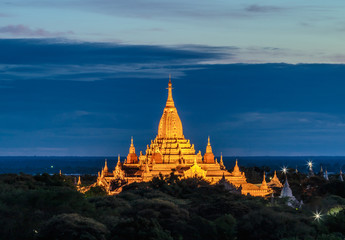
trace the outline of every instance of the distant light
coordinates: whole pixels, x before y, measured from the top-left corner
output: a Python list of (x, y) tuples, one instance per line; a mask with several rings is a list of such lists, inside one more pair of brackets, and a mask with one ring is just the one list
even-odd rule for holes
[(51, 164), (51, 168), (54, 168), (53, 164), (52, 166)]
[(321, 212), (317, 211), (314, 213), (314, 221), (318, 221), (322, 220), (322, 216)]
[(286, 166), (283, 166), (281, 170), (284, 174), (286, 174), (288, 170)]
[(313, 166), (313, 162), (310, 160), (311, 161), (307, 161), (307, 166), (310, 168), (308, 169), (312, 169)]

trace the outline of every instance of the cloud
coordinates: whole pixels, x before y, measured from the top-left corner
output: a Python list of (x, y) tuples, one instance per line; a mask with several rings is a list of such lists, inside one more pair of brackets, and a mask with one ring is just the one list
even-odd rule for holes
[(198, 64), (203, 61), (207, 61), (213, 59), (232, 58), (232, 53), (236, 48), (213, 47), (198, 45), (187, 45), (164, 47), (164, 46), (130, 45), (115, 43), (104, 43), (80, 42), (63, 39), (0, 39), (0, 51), (3, 55), (0, 59), (0, 75), (1, 79), (13, 80), (28, 79), (39, 79), (39, 78), (60, 80), (91, 81), (113, 78), (133, 77), (140, 78), (159, 78), (164, 75), (174, 72), (174, 77), (181, 77), (187, 69), (196, 69)]
[(262, 5), (252, 4), (245, 8), (246, 11), (256, 13), (260, 13), (275, 12), (284, 10), (284, 8), (275, 6), (267, 6)]
[(193, 62), (214, 58), (220, 58), (226, 55), (220, 48), (201, 46), (196, 46), (192, 49), (181, 46), (175, 46), (169, 47), (149, 45), (131, 45), (110, 43), (77, 42), (64, 39), (0, 39), (0, 50), (5, 57), (0, 59), (0, 63), (5, 64), (32, 64), (36, 63), (53, 64), (101, 64), (136, 63), (159, 63), (170, 62), (168, 63)]
[(10, 34), (13, 36), (17, 36), (36, 37), (55, 37), (69, 35), (73, 34), (73, 32), (72, 31), (62, 32), (52, 32), (39, 28), (34, 29), (30, 27), (25, 25), (20, 24), (18, 25), (9, 25), (1, 27), (0, 28), (0, 34)]
[(3, 18), (10, 17), (10, 15), (4, 13), (0, 13), (0, 18)]
[(186, 19), (196, 19), (200, 20), (209, 19), (239, 18), (247, 17), (246, 13), (234, 4), (225, 4), (222, 2), (196, 1), (184, 1), (180, 0), (172, 1), (146, 0), (148, 1), (134, 0), (120, 1), (98, 0), (64, 0), (56, 1), (53, 3), (40, 0), (35, 0), (21, 1), (17, 1), (17, 6), (31, 6), (66, 9), (66, 7), (91, 12), (104, 14), (118, 17), (131, 18), (138, 18), (146, 20), (156, 19), (160, 21), (173, 20), (180, 23)]

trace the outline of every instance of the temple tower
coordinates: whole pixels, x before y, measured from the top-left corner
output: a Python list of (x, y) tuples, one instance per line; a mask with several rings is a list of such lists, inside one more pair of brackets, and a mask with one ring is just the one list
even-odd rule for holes
[(233, 172), (232, 173), (233, 176), (241, 176), (242, 174), (238, 166), (238, 161), (236, 158), (236, 161)]
[(220, 161), (219, 165), (220, 163), (220, 167), (223, 171), (225, 169), (225, 165), (224, 165), (222, 153), (221, 152)]
[(298, 208), (296, 207), (301, 207), (303, 203), (303, 201), (299, 201), (293, 196), (292, 191), (289, 185), (287, 178), (286, 179), (283, 188), (282, 187), (280, 198), (287, 198), (287, 200), (286, 204), (291, 207)]
[(184, 138), (183, 133), (182, 123), (177, 112), (177, 110), (174, 103), (172, 95), (172, 89), (171, 76), (169, 76), (168, 91), (168, 96), (165, 108), (164, 109), (163, 114), (159, 123), (158, 131), (158, 135), (157, 138), (160, 139), (165, 139), (163, 138), (172, 139), (178, 138), (182, 139)]
[(260, 190), (268, 190), (268, 188), (265, 178), (265, 171), (263, 175), (263, 180), (261, 186), (260, 185)]
[(163, 114), (160, 120), (158, 128), (158, 133), (155, 139), (151, 141), (151, 144), (147, 146), (145, 157), (148, 161), (149, 164), (154, 164), (156, 165), (155, 169), (159, 168), (160, 165), (165, 164), (179, 164), (192, 165), (194, 160), (195, 156), (197, 156), (197, 162), (202, 164), (202, 156), (196, 155), (195, 153), (194, 144), (191, 144), (189, 140), (184, 138), (182, 123), (177, 112), (174, 102), (172, 94), (172, 89), (171, 76), (169, 76), (168, 91), (168, 95), (165, 107), (163, 111)]
[(118, 155), (118, 159), (117, 164), (113, 172), (114, 179), (124, 179), (125, 177), (125, 173), (122, 169), (120, 158), (120, 155)]
[(213, 151), (212, 153), (212, 148), (210, 142), (210, 137), (208, 137), (208, 143), (206, 148), (206, 152), (204, 156), (204, 163), (208, 164), (213, 163), (211, 164), (215, 163), (214, 156)]
[(294, 198), (293, 193), (292, 195), (292, 191), (289, 185), (287, 178), (286, 178), (283, 188), (281, 191), (281, 193), (280, 197), (283, 198), (285, 197)]
[(103, 170), (104, 173), (108, 173), (107, 159), (105, 159), (105, 166)]
[(282, 188), (283, 186), (279, 180), (276, 174), (276, 171), (274, 171), (274, 175), (270, 182), (267, 184), (271, 187), (275, 187)]
[(135, 152), (135, 148), (133, 142), (133, 136), (131, 139), (131, 144), (129, 150), (129, 154), (128, 152), (127, 158), (125, 162), (128, 164), (138, 164), (138, 158)]

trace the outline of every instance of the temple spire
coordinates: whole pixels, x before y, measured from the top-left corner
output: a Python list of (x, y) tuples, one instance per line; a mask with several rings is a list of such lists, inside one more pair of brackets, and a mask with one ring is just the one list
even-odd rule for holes
[(231, 173), (235, 176), (241, 176), (242, 174), (238, 166), (238, 161), (236, 158), (236, 161), (233, 172)]
[(174, 102), (172, 95), (172, 89), (171, 77), (170, 77), (168, 85), (168, 97), (166, 103), (166, 105), (163, 111), (163, 114), (159, 123), (158, 128), (158, 138), (184, 138), (183, 134), (183, 130), (182, 123), (178, 115)]
[(238, 161), (236, 158), (235, 168), (234, 166), (234, 171), (239, 172), (240, 171), (238, 165)]
[(280, 197), (282, 198), (285, 197), (294, 198), (293, 194), (288, 182), (287, 177), (286, 178), (282, 191), (281, 189), (281, 193)]
[(339, 180), (343, 182), (344, 180), (343, 179), (343, 175), (342, 177), (343, 174), (341, 169), (339, 175)]
[(210, 138), (208, 135), (208, 143), (206, 149), (206, 153), (212, 153), (212, 148), (210, 142)]
[(221, 169), (225, 169), (224, 163), (223, 160), (222, 152), (221, 151), (220, 161), (220, 165)]
[(265, 171), (263, 174), (263, 179), (262, 183), (260, 187), (261, 190), (267, 190), (268, 188), (265, 178)]
[(173, 90), (171, 80), (171, 74), (169, 74), (169, 78), (168, 89), (167, 87), (168, 91), (168, 96), (166, 104), (166, 107), (173, 107), (173, 108), (175, 107), (172, 95), (172, 88)]
[(283, 186), (279, 180), (277, 176), (276, 171), (274, 171), (274, 175), (270, 182), (267, 184), (271, 187), (279, 187), (279, 188), (283, 187)]
[(107, 159), (105, 159), (105, 163), (104, 172), (108, 172)]
[(131, 137), (131, 142), (129, 150), (129, 154), (135, 154), (135, 149), (133, 141), (133, 137)]

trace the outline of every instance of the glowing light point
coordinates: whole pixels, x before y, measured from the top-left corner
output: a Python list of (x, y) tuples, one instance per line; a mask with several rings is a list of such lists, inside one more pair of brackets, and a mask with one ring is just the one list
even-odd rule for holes
[(308, 161), (307, 162), (307, 166), (308, 166), (310, 170), (312, 170), (313, 164), (314, 163), (310, 160)]
[(321, 212), (317, 211), (316, 211), (313, 216), (314, 217), (314, 221), (318, 221), (322, 220), (322, 216)]
[(288, 169), (286, 168), (288, 167), (284, 166), (281, 168), (281, 171), (285, 174), (287, 174)]

